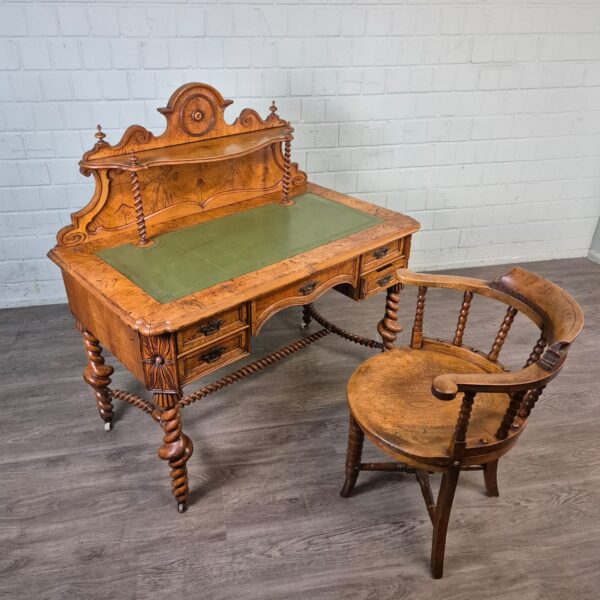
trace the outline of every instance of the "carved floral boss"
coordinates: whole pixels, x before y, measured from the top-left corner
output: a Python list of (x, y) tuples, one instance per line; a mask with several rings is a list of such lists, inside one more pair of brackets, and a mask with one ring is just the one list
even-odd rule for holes
[(175, 364), (171, 342), (168, 336), (160, 336), (156, 337), (142, 337), (143, 356), (142, 360), (147, 381), (151, 383), (152, 389), (159, 390), (168, 390), (177, 391), (175, 371)]

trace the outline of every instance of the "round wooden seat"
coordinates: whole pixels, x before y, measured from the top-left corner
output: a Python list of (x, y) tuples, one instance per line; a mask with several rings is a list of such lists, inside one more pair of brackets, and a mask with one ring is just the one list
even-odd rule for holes
[[(442, 401), (432, 396), (431, 385), (436, 376), (448, 373), (465, 374), (473, 373), (502, 372), (499, 367), (476, 356), (469, 360), (469, 353), (464, 352), (464, 358), (434, 349), (404, 347), (382, 353), (362, 363), (356, 370), (349, 381), (347, 398), (351, 414), (365, 434), (377, 445), (396, 456), (401, 461), (415, 466), (432, 465), (447, 466), (449, 459), (449, 448), (461, 402), (461, 395), (450, 401)], [(486, 393), (477, 396), (473, 406), (467, 437), (467, 448), (481, 447), (496, 442), (495, 434), (509, 403), (509, 395), (502, 393)]]

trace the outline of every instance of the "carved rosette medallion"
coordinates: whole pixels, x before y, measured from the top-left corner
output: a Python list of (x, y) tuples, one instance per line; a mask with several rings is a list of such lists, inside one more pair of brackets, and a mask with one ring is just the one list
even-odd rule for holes
[(189, 97), (180, 110), (180, 121), (182, 129), (190, 136), (201, 136), (212, 128), (215, 122), (215, 108), (212, 102), (205, 96), (201, 94), (197, 94)]
[(147, 388), (151, 391), (161, 391), (174, 393), (178, 393), (179, 389), (175, 361), (175, 352), (171, 335), (166, 335), (147, 337), (141, 337), (142, 358), (146, 384)]

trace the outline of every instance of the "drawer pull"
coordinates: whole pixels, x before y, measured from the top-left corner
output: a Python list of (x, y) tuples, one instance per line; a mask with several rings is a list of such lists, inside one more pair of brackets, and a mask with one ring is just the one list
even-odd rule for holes
[(386, 247), (382, 247), (377, 249), (373, 252), (373, 255), (375, 259), (379, 259), (387, 255), (389, 249), (386, 245)]
[(301, 287), (298, 289), (299, 293), (305, 296), (308, 295), (314, 291), (318, 284), (319, 283), (315, 280), (311, 280), (306, 283)]
[(211, 363), (217, 361), (222, 356), (225, 351), (225, 347), (218, 347), (212, 349), (199, 357), (200, 361), (207, 363)]
[(207, 336), (212, 334), (220, 330), (224, 322), (221, 318), (217, 320), (210, 320), (204, 324), (199, 326), (198, 330), (204, 335)]
[(377, 283), (379, 287), (383, 287), (384, 286), (390, 282), (392, 278), (392, 274), (388, 274), (381, 278), (382, 279), (377, 280)]

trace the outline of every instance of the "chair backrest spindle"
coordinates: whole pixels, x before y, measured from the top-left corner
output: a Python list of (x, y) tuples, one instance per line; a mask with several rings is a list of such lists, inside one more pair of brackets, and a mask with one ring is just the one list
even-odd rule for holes
[(527, 367), (539, 361), (545, 348), (547, 344), (547, 340), (543, 333), (542, 333), (536, 343), (525, 365)]
[(496, 362), (516, 315), (518, 311), (513, 306), (509, 306), (497, 334), (491, 349), (487, 357), (491, 362)]
[(423, 332), (423, 322), (424, 316), (425, 298), (427, 290), (427, 286), (420, 286), (419, 285), (414, 323), (411, 336), (411, 346), (414, 348), (422, 348)]
[(464, 294), (454, 338), (453, 341), (453, 345), (461, 347), (465, 328), (471, 303), (473, 297), (473, 293), (469, 291), (465, 291)]

